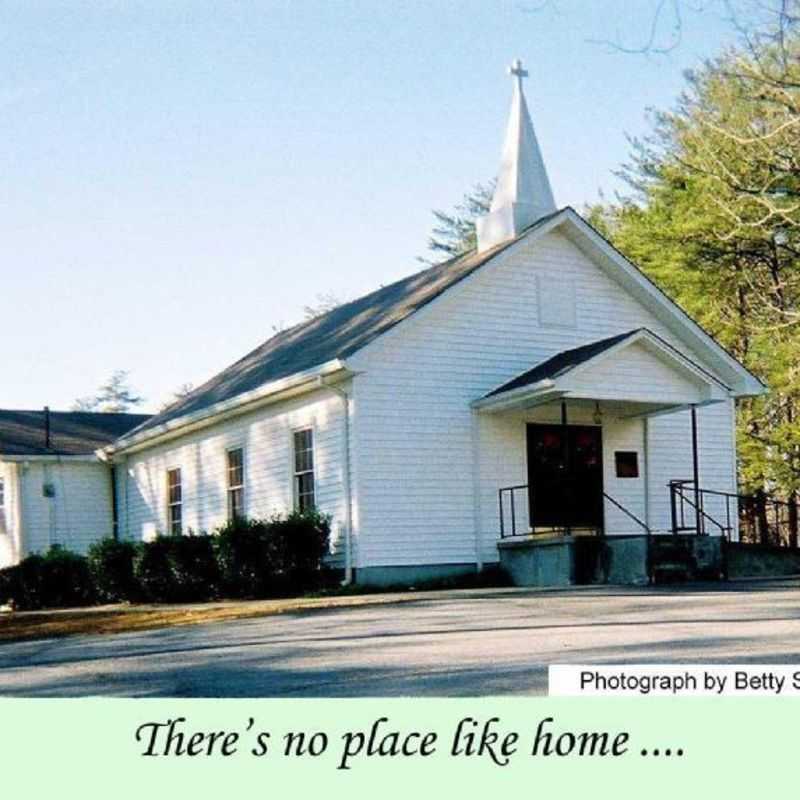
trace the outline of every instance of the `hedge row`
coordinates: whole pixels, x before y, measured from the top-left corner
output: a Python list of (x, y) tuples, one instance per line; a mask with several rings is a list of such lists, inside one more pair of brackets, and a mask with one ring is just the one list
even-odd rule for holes
[(264, 598), (301, 593), (318, 587), (327, 579), (322, 567), (322, 558), (328, 551), (330, 526), (328, 517), (315, 512), (298, 513), (262, 520), (238, 519), (215, 531), (213, 535), (162, 536), (144, 544), (106, 539), (94, 544), (86, 557), (55, 546), (44, 555), (32, 554), (16, 566), (0, 570), (0, 604), (10, 603), (20, 610), (87, 605), (100, 602), (193, 602), (227, 598)]

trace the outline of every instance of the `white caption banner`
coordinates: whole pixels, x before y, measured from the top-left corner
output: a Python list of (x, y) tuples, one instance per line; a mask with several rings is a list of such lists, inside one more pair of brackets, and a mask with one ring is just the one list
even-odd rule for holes
[(631, 696), (800, 696), (800, 665), (691, 665), (683, 664), (649, 665), (554, 665), (549, 667), (549, 696)]

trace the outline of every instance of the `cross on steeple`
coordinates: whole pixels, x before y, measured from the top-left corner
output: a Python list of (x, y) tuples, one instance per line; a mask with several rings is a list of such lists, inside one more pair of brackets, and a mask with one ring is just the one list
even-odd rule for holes
[(530, 117), (522, 86), (522, 79), (529, 75), (519, 59), (515, 59), (508, 69), (508, 74), (515, 80), (510, 111), (499, 172), (488, 214), (480, 217), (475, 221), (479, 253), (518, 236), (537, 221), (556, 210), (551, 187)]
[(520, 91), (522, 90), (522, 79), (529, 76), (528, 71), (523, 68), (521, 60), (517, 57), (508, 69), (508, 74), (516, 78), (517, 86)]

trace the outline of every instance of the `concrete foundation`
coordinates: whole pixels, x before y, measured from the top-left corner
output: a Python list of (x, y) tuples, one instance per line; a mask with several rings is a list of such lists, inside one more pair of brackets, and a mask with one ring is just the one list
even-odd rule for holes
[[(652, 571), (657, 583), (681, 582), (695, 580), (716, 580), (725, 575), (732, 579), (746, 577), (774, 577), (800, 575), (800, 550), (727, 542), (716, 536), (666, 535), (653, 536), (634, 535), (609, 537), (567, 536), (509, 539), (498, 542), (500, 565), (508, 572), (514, 585), (522, 587), (563, 587), (578, 584), (648, 585)], [(434, 581), (474, 574), (478, 571), (475, 563), (381, 566), (361, 568), (355, 571), (355, 583), (380, 587), (413, 587)]]
[(435, 580), (459, 577), (463, 575), (476, 573), (478, 566), (474, 563), (452, 564), (414, 565), (361, 567), (355, 570), (354, 578), (356, 583), (362, 585), (385, 587), (399, 586), (406, 587), (414, 586)]
[(648, 536), (631, 536), (607, 537), (604, 541), (603, 565), (604, 571), (604, 578), (603, 583), (629, 585), (645, 585), (649, 583), (648, 566)]
[(754, 544), (746, 544), (733, 542), (726, 545), (726, 551), (727, 573), (729, 578), (756, 577), (780, 577), (800, 574), (800, 551), (793, 549), (779, 548)]
[(717, 536), (677, 535), (654, 535), (650, 541), (650, 567), (655, 583), (670, 583), (697, 580), (718, 580), (724, 577), (725, 571), (723, 539)]
[(577, 584), (609, 584), (644, 585), (648, 583), (648, 541), (646, 536), (592, 537), (559, 536), (547, 539), (539, 538), (501, 541), (498, 545), (501, 565), (507, 570), (515, 586), (567, 586)]
[(507, 570), (515, 586), (568, 586), (575, 583), (575, 542), (573, 537), (562, 536), (549, 539), (510, 541), (501, 541), (498, 545), (500, 556), (500, 564)]
[(723, 538), (718, 536), (689, 536), (692, 545), (691, 550), (693, 561), (693, 578), (703, 580), (716, 580), (723, 576), (725, 572), (723, 548), (725, 542)]

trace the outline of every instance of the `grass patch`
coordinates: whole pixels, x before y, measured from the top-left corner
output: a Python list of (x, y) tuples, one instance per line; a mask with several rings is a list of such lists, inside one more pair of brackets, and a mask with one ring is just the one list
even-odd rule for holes
[(421, 599), (420, 594), (466, 589), (478, 589), (511, 586), (506, 573), (499, 569), (487, 568), (484, 572), (422, 582), (415, 585), (401, 584), (390, 587), (373, 587), (354, 584), (329, 588), (300, 597), (264, 600), (235, 600), (176, 605), (122, 604), (69, 609), (0, 613), (0, 641), (18, 641), (53, 638), (79, 634), (111, 634), (142, 631), (175, 626), (210, 623), (282, 614), (411, 602)]
[(232, 601), (221, 603), (172, 606), (124, 605), (76, 609), (0, 614), (0, 641), (28, 640), (60, 637), (78, 634), (112, 634), (150, 630), (158, 628), (252, 618), (276, 614), (361, 605), (357, 598), (339, 598), (307, 598), (261, 601)]

